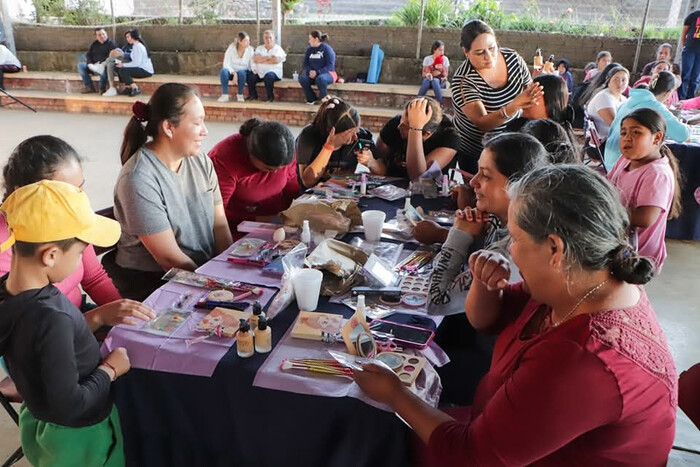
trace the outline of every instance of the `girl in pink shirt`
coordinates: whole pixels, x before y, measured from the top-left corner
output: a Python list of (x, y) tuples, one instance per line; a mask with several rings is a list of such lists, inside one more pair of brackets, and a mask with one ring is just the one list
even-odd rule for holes
[[(118, 324), (136, 324), (138, 319), (146, 321), (156, 316), (152, 310), (139, 302), (122, 298), (98, 260), (93, 246), (89, 245), (83, 253), (81, 262), (74, 273), (55, 286), (66, 295), (77, 308), (81, 309), (83, 296), (80, 285), (98, 306), (83, 314), (90, 328), (94, 331), (104, 325), (112, 326)], [(82, 188), (84, 181), (80, 157), (70, 145), (61, 139), (47, 135), (31, 137), (22, 142), (15, 148), (3, 170), (5, 198), (17, 188), (45, 179), (63, 181)], [(5, 275), (11, 268), (12, 250), (8, 250), (0, 254), (0, 275)], [(4, 217), (0, 216), (0, 240), (4, 241), (10, 235)]]
[(678, 162), (669, 149), (663, 145), (666, 131), (665, 119), (653, 109), (639, 108), (628, 115), (621, 121), (620, 142), (621, 157), (608, 175), (609, 180), (617, 187), (624, 205), (628, 208), (633, 232), (637, 238), (637, 246), (639, 254), (649, 258), (654, 262), (657, 274), (660, 272), (666, 256), (665, 237), (667, 220), (677, 217), (681, 211), (680, 182)]

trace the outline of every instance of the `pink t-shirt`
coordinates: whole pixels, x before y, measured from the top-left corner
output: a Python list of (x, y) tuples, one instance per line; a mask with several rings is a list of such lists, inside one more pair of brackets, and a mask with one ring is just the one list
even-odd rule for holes
[[(96, 256), (93, 245), (89, 245), (85, 250), (82, 256), (82, 260), (75, 271), (65, 279), (59, 283), (54, 284), (79, 310), (82, 303), (82, 293), (80, 285), (97, 305), (103, 305), (122, 298)], [(0, 275), (4, 275), (10, 270), (12, 255), (12, 248), (0, 254)], [(0, 241), (7, 240), (9, 233), (4, 216), (0, 215)]]
[(663, 157), (636, 169), (629, 169), (630, 161), (621, 156), (608, 175), (608, 179), (615, 185), (620, 193), (622, 202), (627, 208), (632, 209), (644, 206), (653, 206), (661, 208), (661, 213), (654, 224), (645, 228), (637, 228), (638, 242), (638, 251), (640, 255), (650, 258), (656, 266), (656, 273), (660, 272), (666, 256), (665, 235), (668, 216), (673, 199), (675, 188), (675, 178), (667, 158)]

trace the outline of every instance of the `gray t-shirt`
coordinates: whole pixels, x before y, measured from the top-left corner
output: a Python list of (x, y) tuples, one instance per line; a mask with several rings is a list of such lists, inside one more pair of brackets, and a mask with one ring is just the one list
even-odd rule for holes
[(114, 213), (122, 228), (122, 234), (117, 245), (116, 262), (121, 267), (144, 271), (158, 271), (162, 269), (137, 237), (158, 233), (171, 229), (181, 250), (199, 266), (216, 255), (213, 231), (214, 206), (222, 203), (218, 180), (210, 159), (205, 153), (184, 158), (178, 171), (174, 172), (164, 165), (151, 150), (143, 147), (124, 164), (117, 180), (114, 195)]

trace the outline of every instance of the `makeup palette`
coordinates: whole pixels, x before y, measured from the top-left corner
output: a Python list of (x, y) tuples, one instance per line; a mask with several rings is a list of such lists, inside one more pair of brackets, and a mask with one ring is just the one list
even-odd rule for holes
[(425, 277), (412, 275), (402, 276), (402, 278), (399, 286), (402, 294), (414, 294), (423, 295), (427, 296), (429, 291), (430, 283), (430, 277)]
[(418, 376), (425, 365), (426, 359), (423, 357), (395, 352), (384, 352), (377, 355), (375, 358), (390, 367), (397, 375), (403, 384), (410, 387), (415, 381)]

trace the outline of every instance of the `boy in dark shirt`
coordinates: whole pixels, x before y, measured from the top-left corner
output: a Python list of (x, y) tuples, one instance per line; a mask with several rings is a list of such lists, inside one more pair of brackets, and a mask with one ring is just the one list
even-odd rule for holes
[(110, 383), (129, 369), (129, 361), (124, 348), (116, 349), (102, 361), (98, 344), (80, 312), (53, 284), (64, 279), (73, 272), (81, 260), (83, 250), (90, 244), (105, 247), (115, 244), (121, 234), (118, 222), (94, 214), (87, 197), (79, 188), (64, 182), (44, 180), (15, 190), (0, 207), (10, 229), (10, 238), (0, 245), (0, 251), (14, 247), (10, 272), (0, 279), (0, 355), (4, 356), (10, 374), (25, 402), (20, 409), (20, 439), (26, 457), (34, 466), (95, 466), (100, 465), (119, 466), (124, 464), (119, 418), (110, 396)]

